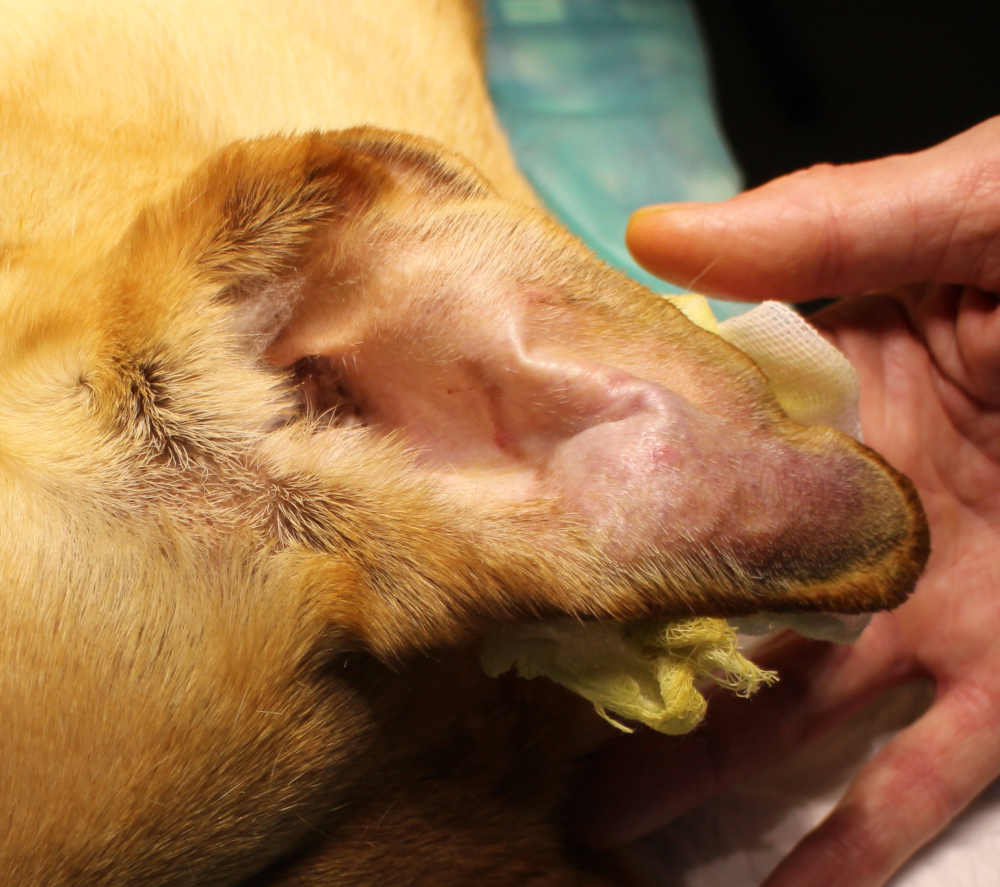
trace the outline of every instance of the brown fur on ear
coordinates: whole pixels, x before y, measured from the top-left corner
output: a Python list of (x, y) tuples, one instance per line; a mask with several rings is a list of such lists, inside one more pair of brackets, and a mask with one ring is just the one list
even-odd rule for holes
[(241, 292), (298, 269), (320, 226), (350, 225), (398, 189), (409, 199), (436, 201), (486, 197), (493, 191), (473, 167), (429, 141), (365, 127), (334, 133), (316, 133), (294, 138), (275, 137), (231, 144), (205, 163), (166, 204), (146, 210), (137, 220), (123, 245), (125, 262), (138, 258), (148, 264), (151, 250), (160, 251), (176, 271), (178, 258), (188, 263), (203, 281), (219, 288), (221, 299), (237, 300)]
[(371, 159), (388, 171), (395, 180), (404, 184), (405, 192), (436, 200), (486, 198), (496, 193), (479, 171), (468, 161), (450, 152), (442, 153), (442, 146), (427, 139), (412, 136), (404, 138), (398, 133), (388, 132), (369, 127), (360, 127), (341, 132), (338, 139), (344, 147)]
[(346, 219), (369, 208), (390, 182), (387, 168), (343, 146), (338, 135), (317, 133), (293, 139), (276, 137), (232, 144), (208, 161), (165, 204), (148, 209), (137, 220), (123, 245), (125, 266), (138, 257), (144, 265), (159, 252), (171, 271), (186, 265), (197, 279), (226, 295), (297, 269), (318, 225)]
[[(490, 188), (471, 167), (427, 141), (364, 127), (339, 133), (316, 133), (294, 138), (273, 137), (231, 144), (204, 163), (173, 195), (142, 210), (119, 246), (94, 269), (99, 278), (93, 285), (103, 328), (98, 349), (80, 371), (81, 385), (109, 425), (139, 448), (147, 460), (165, 456), (170, 464), (185, 466), (200, 460), (224, 462), (254, 443), (255, 435), (286, 420), (289, 391), (273, 373), (263, 373), (255, 360), (293, 309), (311, 249), (357, 227), (396, 196), (430, 202), (488, 196)], [(220, 381), (231, 378), (224, 401), (219, 395)]]

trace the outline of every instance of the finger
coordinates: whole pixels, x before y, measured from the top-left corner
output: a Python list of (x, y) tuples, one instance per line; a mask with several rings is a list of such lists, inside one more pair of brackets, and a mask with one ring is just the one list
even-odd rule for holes
[(914, 326), (920, 330), (937, 365), (946, 379), (971, 395), (980, 404), (990, 407), (1000, 406), (1000, 297), (971, 287), (939, 286), (924, 289), (910, 297), (909, 302)]
[(933, 363), (926, 345), (915, 329), (906, 305), (897, 298), (858, 297), (839, 300), (811, 316), (810, 321), (830, 339), (848, 359), (857, 373), (860, 385), (859, 411), (866, 444), (874, 448), (896, 468), (918, 483), (927, 480), (928, 439), (936, 438), (935, 431), (947, 426), (947, 419), (938, 400), (927, 395), (933, 388)]
[(893, 624), (884, 617), (877, 617), (854, 647), (816, 643), (786, 634), (766, 655), (753, 657), (767, 667), (777, 668), (781, 678), (777, 686), (761, 691), (750, 701), (719, 693), (710, 699), (707, 721), (697, 730), (683, 737), (665, 737), (649, 732), (624, 737), (589, 761), (572, 808), (575, 830), (584, 842), (599, 848), (620, 846), (660, 827), (712, 795), (801, 746), (886, 687), (902, 680), (907, 672), (897, 661), (897, 641)]
[(625, 240), (637, 261), (652, 272), (690, 289), (727, 298), (758, 300), (776, 298), (794, 301), (888, 289), (911, 282), (930, 280), (973, 285), (986, 290), (1000, 289), (1000, 126), (999, 116), (924, 152), (839, 167), (819, 166), (786, 176), (723, 203), (670, 205), (641, 209), (629, 222)]
[(804, 884), (823, 884), (832, 887), (873, 887), (884, 884), (918, 849), (941, 831), (1000, 771), (1000, 707), (996, 687), (987, 690), (970, 680), (946, 692), (920, 720), (900, 734), (862, 770), (834, 812), (799, 844), (767, 880), (766, 887), (799, 887)]
[(997, 487), (989, 481), (1000, 458), (1000, 298), (970, 287), (929, 284), (900, 290), (890, 296), (843, 298), (810, 316), (810, 322), (843, 352), (859, 375), (861, 397), (859, 406), (866, 442), (923, 489), (925, 507), (933, 511), (933, 502), (925, 494), (939, 483), (930, 440), (938, 441), (938, 452), (951, 451), (967, 442), (973, 446), (948, 473), (951, 483), (961, 480), (966, 501), (986, 503)]

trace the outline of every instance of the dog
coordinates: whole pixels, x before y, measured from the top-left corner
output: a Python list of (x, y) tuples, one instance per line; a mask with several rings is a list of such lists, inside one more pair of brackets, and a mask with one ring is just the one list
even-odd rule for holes
[(561, 817), (574, 762), (600, 738), (591, 714), (555, 686), (482, 676), (476, 647), (490, 627), (556, 617), (619, 621), (787, 610), (864, 611), (896, 605), (910, 592), (927, 554), (927, 529), (912, 486), (873, 453), (830, 429), (801, 427), (785, 417), (753, 362), (596, 258), (547, 215), (516, 168), (484, 87), (481, 20), (473, 4), (459, 0), (143, 2), (3, 0), (0, 66), (0, 303), (3, 313), (0, 401), (0, 722), (0, 868), (8, 885), (557, 885), (608, 884), (599, 863), (573, 853)]

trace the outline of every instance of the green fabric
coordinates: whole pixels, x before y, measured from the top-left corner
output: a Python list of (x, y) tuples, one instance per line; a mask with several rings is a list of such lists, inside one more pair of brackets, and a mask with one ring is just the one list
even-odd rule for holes
[[(628, 217), (639, 206), (653, 202), (726, 199), (741, 190), (741, 178), (715, 118), (706, 56), (690, 0), (486, 0), (488, 76), (491, 94), (519, 164), (546, 205), (601, 258), (660, 293), (677, 289), (645, 272), (630, 258), (622, 237)], [(746, 304), (712, 301), (716, 315), (722, 318), (747, 310)]]

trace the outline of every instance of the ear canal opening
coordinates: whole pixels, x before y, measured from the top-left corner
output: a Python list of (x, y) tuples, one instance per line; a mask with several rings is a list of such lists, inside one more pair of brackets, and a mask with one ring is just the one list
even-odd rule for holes
[(324, 425), (340, 427), (367, 427), (368, 417), (361, 397), (353, 391), (350, 383), (335, 359), (321, 354), (309, 354), (298, 359), (289, 367), (299, 406), (300, 415)]

